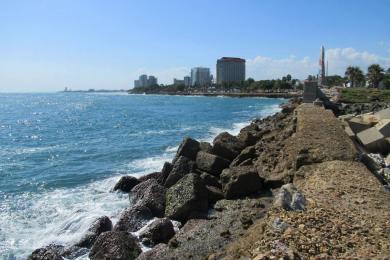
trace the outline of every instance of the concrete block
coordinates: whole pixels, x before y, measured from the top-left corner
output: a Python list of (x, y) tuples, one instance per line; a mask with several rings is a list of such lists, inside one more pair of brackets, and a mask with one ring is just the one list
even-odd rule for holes
[(384, 137), (390, 137), (390, 119), (383, 119), (379, 121), (375, 126)]
[(388, 108), (381, 110), (374, 114), (376, 116), (380, 119), (378, 120), (386, 119), (390, 119), (390, 108)]
[(356, 134), (372, 127), (373, 126), (369, 123), (362, 120), (362, 118), (356, 117), (354, 117), (348, 121), (348, 123), (352, 131)]
[(368, 151), (372, 153), (376, 153), (387, 154), (389, 151), (389, 145), (382, 134), (379, 132), (377, 128), (373, 127), (370, 128), (365, 130), (357, 134), (357, 138), (360, 142), (366, 149)]
[(355, 134), (349, 126), (346, 126), (345, 129), (344, 129), (347, 134), (350, 138), (354, 138), (355, 136)]

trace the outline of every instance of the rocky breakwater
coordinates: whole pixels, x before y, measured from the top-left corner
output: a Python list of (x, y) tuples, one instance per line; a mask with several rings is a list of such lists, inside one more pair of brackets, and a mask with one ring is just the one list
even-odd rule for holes
[(272, 206), (265, 216), (254, 223), (244, 235), (209, 257), (213, 259), (344, 259), (387, 259), (390, 254), (390, 214), (389, 210), (390, 202), (390, 193), (386, 192), (384, 188), (375, 176), (358, 160), (359, 154), (352, 141), (344, 131), (341, 122), (329, 111), (311, 104), (304, 104), (295, 109), (297, 131), (285, 141), (288, 145), (278, 155), (286, 160), (278, 160), (272, 172), (278, 176), (287, 178), (292, 182), (275, 190), (276, 195)]
[(185, 138), (179, 147), (173, 162), (166, 162), (160, 172), (156, 172), (137, 178), (130, 176), (123, 176), (112, 190), (129, 193), (129, 207), (122, 212), (114, 226), (106, 216), (97, 220), (82, 240), (74, 245), (68, 246), (51, 245), (35, 250), (28, 259), (72, 259), (89, 251), (89, 259), (202, 259), (224, 248), (228, 244), (240, 238), (253, 223), (265, 215), (273, 200), (272, 188), (288, 183), (291, 177), (288, 173), (275, 176), (274, 172), (279, 172), (278, 164), (286, 155), (279, 157), (278, 154), (286, 150), (286, 141), (294, 134), (296, 127), (296, 120), (292, 114), (298, 102), (291, 102), (283, 106), (281, 112), (267, 118), (256, 120), (241, 130), (237, 137), (225, 132), (217, 136), (212, 143), (199, 142), (191, 138)]

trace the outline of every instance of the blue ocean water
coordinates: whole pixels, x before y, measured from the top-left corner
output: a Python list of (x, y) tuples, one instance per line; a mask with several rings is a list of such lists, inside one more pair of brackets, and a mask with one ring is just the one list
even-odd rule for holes
[(190, 136), (200, 140), (211, 141), (219, 132), (228, 131), (235, 134), (251, 120), (256, 117), (263, 117), (277, 112), (284, 99), (174, 96), (113, 94), (58, 93), (54, 94), (0, 94), (0, 224), (0, 258), (11, 259), (24, 259), (32, 250), (50, 243), (69, 244), (77, 241), (96, 217), (107, 215), (115, 222), (121, 211), (129, 204), (127, 194), (109, 192), (121, 175), (130, 174), (136, 176), (160, 170), (164, 162), (172, 159), (178, 145), (185, 136)]

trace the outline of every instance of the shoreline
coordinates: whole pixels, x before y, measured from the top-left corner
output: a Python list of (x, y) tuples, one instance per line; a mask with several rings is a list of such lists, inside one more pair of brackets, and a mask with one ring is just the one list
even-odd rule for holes
[(300, 93), (221, 93), (169, 93), (165, 93), (159, 92), (157, 93), (128, 93), (131, 95), (158, 95), (179, 96), (198, 96), (217, 97), (221, 96), (226, 97), (234, 97), (238, 98), (249, 97), (255, 97), (276, 98), (287, 98), (285, 99), (296, 98), (300, 97), (303, 95)]

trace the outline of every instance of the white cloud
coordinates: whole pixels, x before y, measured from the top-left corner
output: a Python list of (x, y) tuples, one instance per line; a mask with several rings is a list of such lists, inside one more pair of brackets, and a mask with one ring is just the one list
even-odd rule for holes
[[(259, 56), (247, 60), (247, 76), (257, 79), (265, 79), (280, 78), (290, 73), (295, 78), (304, 79), (310, 74), (317, 74), (319, 69), (318, 61), (318, 57), (313, 58), (309, 57), (298, 58), (294, 56), (280, 59), (276, 59), (264, 56)], [(361, 69), (365, 71), (370, 64), (377, 63), (386, 68), (390, 67), (390, 57), (384, 57), (365, 51), (359, 51), (353, 48), (334, 48), (326, 51), (326, 59), (329, 63), (329, 75), (338, 74), (343, 76), (346, 68), (351, 65), (361, 67)]]
[(247, 60), (247, 77), (252, 77), (256, 79), (267, 79), (280, 78), (285, 75), (290, 74), (295, 78), (304, 78), (310, 74), (316, 74), (318, 69), (317, 63), (312, 61), (309, 57), (306, 57), (299, 59), (294, 56), (291, 56), (287, 58), (278, 59), (274, 59), (269, 57), (262, 56), (258, 56), (254, 58)]

